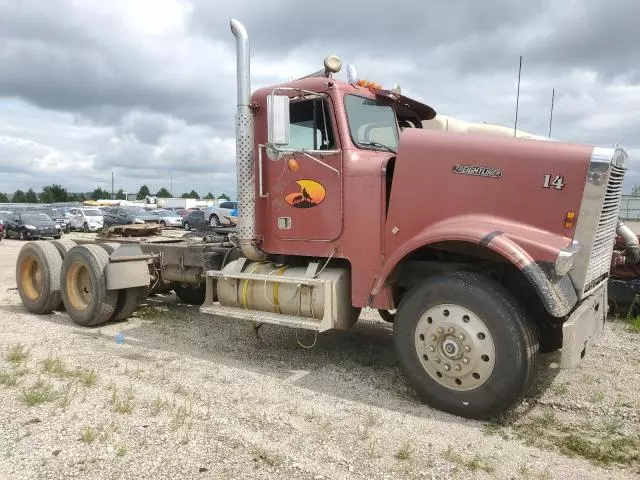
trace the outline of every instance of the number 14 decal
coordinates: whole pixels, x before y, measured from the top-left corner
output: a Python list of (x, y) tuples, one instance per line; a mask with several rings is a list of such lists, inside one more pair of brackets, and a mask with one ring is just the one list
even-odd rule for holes
[(558, 190), (562, 190), (565, 185), (563, 176), (557, 175), (553, 176), (548, 174), (544, 176), (543, 188), (554, 188)]

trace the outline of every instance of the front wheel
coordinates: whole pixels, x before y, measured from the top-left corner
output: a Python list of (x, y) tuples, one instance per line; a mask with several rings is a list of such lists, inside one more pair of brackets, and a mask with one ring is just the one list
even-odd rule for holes
[(217, 215), (213, 214), (210, 218), (210, 222), (209, 223), (211, 227), (218, 227), (221, 225), (220, 222), (219, 218)]
[(84, 223), (83, 227), (83, 231), (84, 233), (88, 233), (89, 232), (89, 228), (87, 223)]
[(162, 229), (166, 228), (166, 223), (164, 221), (160, 221), (160, 224), (161, 228), (164, 228)]
[(188, 222), (184, 222), (184, 229), (187, 231), (189, 231), (191, 228)]
[(20, 240), (26, 241), (28, 238), (26, 232), (27, 231), (21, 231), (19, 235)]
[(539, 346), (535, 324), (528, 319), (511, 294), (495, 281), (478, 274), (466, 271), (429, 278), (411, 289), (404, 297), (395, 316), (394, 329), (394, 344), (400, 365), (412, 386), (424, 401), (435, 408), (465, 417), (481, 419), (492, 417), (506, 410), (524, 393), (533, 377)]

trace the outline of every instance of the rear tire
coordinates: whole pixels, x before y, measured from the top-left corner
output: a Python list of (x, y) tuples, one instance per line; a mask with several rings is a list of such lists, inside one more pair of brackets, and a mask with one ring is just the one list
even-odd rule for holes
[(209, 220), (210, 227), (218, 227), (221, 225), (220, 222), (219, 218), (216, 214), (212, 214)]
[(95, 326), (104, 323), (110, 319), (114, 313), (118, 298), (118, 293), (114, 290), (107, 290), (106, 283), (105, 269), (108, 263), (109, 255), (104, 249), (97, 245), (78, 245), (69, 251), (62, 263), (62, 297), (66, 311), (75, 323), (82, 326)]
[(425, 402), (435, 408), (468, 418), (485, 419), (497, 415), (510, 407), (527, 389), (533, 377), (539, 346), (535, 324), (527, 318), (511, 294), (495, 281), (476, 273), (460, 272), (429, 278), (412, 288), (401, 301), (394, 324), (394, 341), (396, 353), (401, 367), (414, 389)]
[(160, 221), (160, 224), (161, 228), (164, 228), (162, 229), (166, 228), (166, 223), (164, 221)]
[(61, 298), (61, 276), (62, 258), (54, 246), (49, 242), (28, 242), (22, 248), (17, 259), (16, 270), (16, 280), (19, 293), (23, 303), (27, 310), (33, 313), (40, 314), (50, 313), (59, 306)]
[(19, 239), (23, 241), (29, 240), (28, 239), (25, 231), (21, 231), (19, 235)]
[[(58, 251), (61, 257), (61, 261), (63, 260), (69, 250), (77, 245), (74, 241), (66, 239), (62, 240), (57, 240), (50, 242)], [(56, 309), (58, 311), (64, 311), (64, 304), (60, 296), (60, 301)]]
[(183, 303), (193, 305), (201, 305), (205, 302), (206, 288), (206, 281), (198, 284), (182, 283), (177, 282), (173, 284), (173, 289), (178, 297)]
[(118, 297), (116, 306), (113, 314), (110, 320), (114, 321), (123, 320), (131, 316), (142, 302), (146, 299), (149, 293), (149, 287), (133, 287), (133, 288), (118, 290)]
[(188, 222), (184, 222), (184, 228), (187, 232), (188, 231), (191, 229), (189, 224)]

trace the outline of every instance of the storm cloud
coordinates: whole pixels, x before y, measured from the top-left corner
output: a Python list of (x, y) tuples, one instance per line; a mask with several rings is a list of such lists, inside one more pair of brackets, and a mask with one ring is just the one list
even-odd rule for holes
[(438, 112), (467, 120), (513, 125), (518, 58), (524, 56), (518, 128), (546, 136), (552, 88), (557, 90), (552, 137), (570, 141), (623, 146), (630, 151), (632, 171), (628, 174), (627, 189), (640, 181), (640, 122), (640, 30), (634, 25), (640, 15), (640, 4), (632, 0), (585, 0), (513, 2), (506, 0), (431, 2), (359, 3), (328, 0), (318, 5), (290, 0), (225, 2), (201, 0), (116, 0), (109, 2), (58, 0), (0, 0), (0, 191), (35, 188), (55, 181), (74, 191), (108, 188), (114, 171), (117, 187), (132, 192), (145, 182), (153, 191), (173, 183), (174, 194), (191, 191), (235, 194), (233, 120), (235, 105), (235, 47), (228, 23), (231, 16), (245, 23), (252, 41), (253, 87), (279, 82), (318, 70), (325, 55), (332, 53), (355, 65), (362, 76), (389, 86), (398, 82), (406, 93), (432, 105)]

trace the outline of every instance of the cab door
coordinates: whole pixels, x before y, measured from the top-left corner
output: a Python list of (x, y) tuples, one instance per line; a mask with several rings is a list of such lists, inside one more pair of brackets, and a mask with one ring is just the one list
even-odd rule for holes
[(332, 105), (329, 96), (318, 96), (317, 97), (292, 100), (290, 104), (290, 144), (283, 149), (292, 152), (286, 154), (283, 161), (269, 162), (268, 169), (270, 205), (270, 215), (276, 237), (285, 240), (334, 240), (340, 236), (343, 226), (342, 197), (342, 155), (337, 137)]

